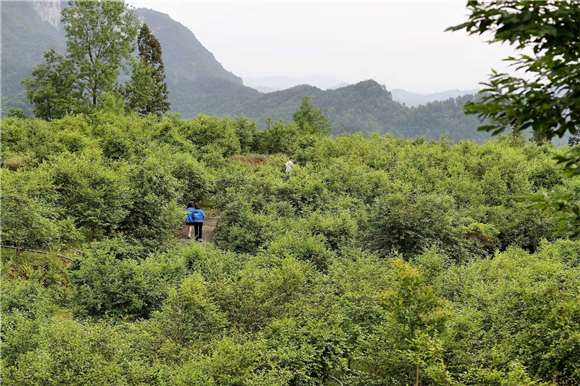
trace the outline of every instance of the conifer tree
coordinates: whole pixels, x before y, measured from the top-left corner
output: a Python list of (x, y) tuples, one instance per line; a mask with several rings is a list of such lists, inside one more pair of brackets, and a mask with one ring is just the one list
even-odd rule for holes
[(320, 108), (315, 108), (312, 104), (308, 95), (305, 95), (299, 109), (293, 114), (293, 120), (298, 126), (301, 132), (312, 134), (329, 134), (331, 127), (331, 123), (328, 117), (324, 114)]
[(129, 106), (143, 116), (152, 113), (160, 116), (169, 110), (170, 104), (168, 101), (168, 90), (165, 81), (165, 74), (161, 46), (159, 42), (151, 32), (147, 25), (143, 24), (137, 39), (140, 62), (135, 65), (131, 83), (128, 87), (129, 101)]

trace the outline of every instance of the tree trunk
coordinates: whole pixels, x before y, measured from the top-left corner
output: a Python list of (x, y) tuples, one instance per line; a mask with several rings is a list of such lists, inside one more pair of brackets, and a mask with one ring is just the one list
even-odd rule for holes
[(419, 364), (416, 364), (415, 379), (415, 386), (419, 386), (420, 382), (420, 375)]

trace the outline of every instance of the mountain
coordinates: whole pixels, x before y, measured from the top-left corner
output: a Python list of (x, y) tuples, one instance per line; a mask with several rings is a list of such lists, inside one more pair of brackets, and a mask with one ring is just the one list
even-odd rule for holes
[(180, 23), (175, 21), (165, 14), (150, 9), (140, 8), (134, 11), (138, 19), (148, 25), (151, 31), (160, 42), (163, 50), (163, 56), (167, 77), (168, 86), (173, 85), (174, 87), (185, 80), (194, 80), (204, 77), (214, 77), (224, 79), (237, 84), (243, 84), (241, 78), (224, 69), (211, 52), (206, 49), (189, 29)]
[[(29, 77), (33, 68), (44, 60), (43, 53), (53, 47), (59, 52), (64, 52), (66, 48), (66, 40), (64, 31), (60, 22), (60, 11), (68, 3), (57, 1), (11, 1), (2, 3), (1, 15), (2, 51), (2, 113), (13, 107), (26, 107), (22, 79)], [(142, 21), (147, 23), (162, 45), (168, 85), (171, 94), (181, 94), (187, 91), (183, 89), (188, 82), (205, 77), (213, 77), (227, 80), (242, 86), (242, 79), (225, 69), (206, 48), (202, 45), (188, 28), (173, 20), (168, 15), (148, 9), (140, 8), (135, 11), (136, 17)]]
[[(307, 85), (296, 86), (285, 90), (263, 94), (250, 88), (230, 87), (227, 90), (228, 99), (224, 102), (224, 98), (220, 96), (222, 103), (204, 103), (208, 95), (215, 95), (216, 84), (214, 80), (206, 79), (204, 82), (190, 85), (198, 92), (194, 94), (203, 96), (188, 105), (197, 105), (205, 114), (226, 115), (237, 115), (242, 114), (257, 119), (260, 126), (264, 125), (268, 117), (278, 120), (290, 121), (294, 112), (299, 108), (304, 95), (309, 95), (313, 104), (323, 110), (330, 118), (333, 124), (332, 133), (365, 131), (363, 132), (384, 132), (388, 127), (389, 117), (400, 111), (409, 110), (403, 106), (393, 101), (390, 92), (383, 86), (372, 80), (365, 81), (339, 89), (325, 91), (313, 86)], [(196, 87), (205, 87), (201, 91)]]
[(435, 101), (442, 101), (451, 98), (455, 98), (470, 94), (476, 94), (480, 89), (462, 90), (451, 90), (428, 94), (422, 94), (410, 92), (403, 89), (393, 89), (392, 91), (393, 99), (410, 107), (414, 107)]
[(280, 91), (280, 89), (264, 86), (255, 86), (251, 88), (253, 88), (263, 93), (267, 93), (271, 92)]
[(260, 87), (265, 87), (270, 89), (283, 90), (302, 85), (310, 85), (324, 90), (334, 88), (336, 88), (338, 84), (347, 85), (347, 83), (342, 82), (342, 81), (332, 77), (323, 75), (312, 75), (308, 76), (295, 77), (283, 76), (251, 77), (245, 77), (243, 80), (245, 85), (257, 89)]
[[(162, 46), (172, 112), (181, 113), (184, 118), (191, 118), (199, 114), (216, 115), (244, 115), (257, 120), (260, 127), (264, 127), (268, 118), (289, 121), (300, 105), (304, 95), (309, 95), (313, 104), (323, 110), (332, 121), (332, 134), (338, 134), (342, 132), (391, 133), (400, 137), (412, 137), (424, 135), (428, 138), (438, 138), (447, 131), (450, 140), (473, 139), (483, 141), (490, 136), (475, 130), (478, 125), (477, 119), (463, 115), (462, 106), (470, 97), (463, 97), (431, 102), (416, 108), (411, 108), (395, 101), (392, 94), (382, 85), (371, 79), (350, 85), (334, 78), (320, 75), (296, 78), (286, 77), (241, 78), (226, 70), (201, 43), (190, 30), (167, 15), (153, 10), (141, 8), (135, 11), (137, 17), (148, 25)], [(2, 2), (2, 113), (13, 107), (29, 108), (23, 94), (22, 79), (30, 76), (33, 67), (42, 61), (44, 51), (54, 47), (58, 51), (65, 51), (65, 37), (57, 16), (64, 3), (38, 1), (34, 2)], [(257, 90), (247, 85), (259, 88), (285, 89), (266, 93)]]
[[(263, 93), (268, 93), (277, 91), (281, 91), (282, 89), (272, 87), (264, 86), (249, 86), (254, 89)], [(334, 86), (325, 88), (328, 90), (335, 90), (349, 85), (348, 83), (344, 82), (340, 82), (340, 83)], [(307, 84), (310, 85), (312, 84)]]
[(332, 87), (327, 88), (330, 90), (336, 90), (336, 89), (348, 86), (349, 84), (345, 82), (340, 82), (340, 83)]
[(61, 2), (57, 1), (7, 1), (1, 3), (1, 77), (2, 111), (15, 107), (26, 107), (27, 103), (24, 97), (24, 87), (21, 83), (22, 79), (29, 77), (33, 68), (42, 61), (44, 52), (52, 48), (59, 52), (64, 52), (66, 43), (64, 33), (59, 26)]

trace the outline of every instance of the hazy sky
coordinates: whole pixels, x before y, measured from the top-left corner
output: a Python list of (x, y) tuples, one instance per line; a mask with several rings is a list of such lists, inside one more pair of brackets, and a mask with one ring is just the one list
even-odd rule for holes
[(488, 45), (482, 37), (470, 36), (463, 32), (444, 32), (445, 28), (466, 21), (466, 1), (443, 2), (439, 1), (405, 1), (376, 3), (312, 2), (226, 2), (199, 3), (184, 1), (130, 1), (134, 6), (150, 8), (166, 13), (192, 30), (200, 41), (226, 69), (242, 77), (327, 75), (352, 84), (370, 78), (386, 85), (388, 89), (403, 88), (410, 91), (426, 93), (454, 89), (470, 89), (479, 87), (478, 83), (486, 80), (491, 68), (502, 70), (507, 67), (501, 59), (513, 53), (510, 46)]

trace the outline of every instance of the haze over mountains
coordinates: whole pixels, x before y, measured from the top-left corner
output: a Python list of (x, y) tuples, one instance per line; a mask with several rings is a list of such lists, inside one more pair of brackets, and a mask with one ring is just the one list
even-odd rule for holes
[[(243, 82), (245, 85), (253, 88), (261, 92), (266, 93), (283, 90), (302, 85), (310, 85), (325, 90), (333, 90), (347, 86), (350, 84), (333, 77), (322, 75), (311, 75), (298, 77), (282, 76), (252, 77), (244, 77)], [(407, 106), (414, 107), (436, 101), (441, 101), (470, 94), (477, 94), (480, 89), (460, 90), (449, 90), (440, 92), (424, 94), (412, 92), (402, 89), (392, 89), (391, 92), (393, 100), (399, 102), (403, 103)]]
[(394, 100), (405, 104), (410, 107), (415, 107), (436, 101), (440, 101), (472, 94), (477, 94), (480, 89), (462, 90), (450, 90), (436, 93), (424, 94), (410, 92), (403, 89), (393, 89), (391, 91)]
[(249, 77), (243, 78), (244, 84), (260, 91), (265, 90), (271, 90), (266, 92), (283, 90), (301, 85), (310, 85), (324, 90), (342, 87), (349, 84), (333, 77), (322, 75), (311, 75), (309, 76), (294, 77), (286, 76)]
[[(268, 119), (289, 121), (299, 106), (304, 95), (310, 95), (312, 103), (323, 110), (331, 118), (334, 135), (343, 132), (390, 133), (403, 137), (425, 136), (436, 139), (446, 132), (451, 140), (470, 139), (482, 141), (488, 138), (487, 134), (477, 132), (478, 119), (463, 115), (462, 106), (471, 96), (448, 99), (456, 94), (452, 91), (436, 96), (423, 96), (398, 90), (394, 94), (372, 79), (349, 85), (338, 79), (321, 75), (298, 78), (280, 76), (242, 79), (223, 67), (210, 51), (206, 49), (189, 29), (166, 14), (143, 8), (135, 10), (137, 18), (148, 25), (162, 45), (172, 112), (177, 112), (187, 119), (199, 114), (216, 115), (244, 115), (257, 120), (262, 128)], [(43, 58), (43, 53), (51, 47), (62, 53), (66, 45), (65, 35), (57, 17), (64, 2), (35, 1), (31, 2), (7, 2), (2, 4), (2, 110), (5, 115), (9, 108), (28, 108), (21, 82)], [(407, 106), (416, 106), (419, 99), (428, 104), (412, 108)], [(407, 107), (396, 101), (403, 101)]]

